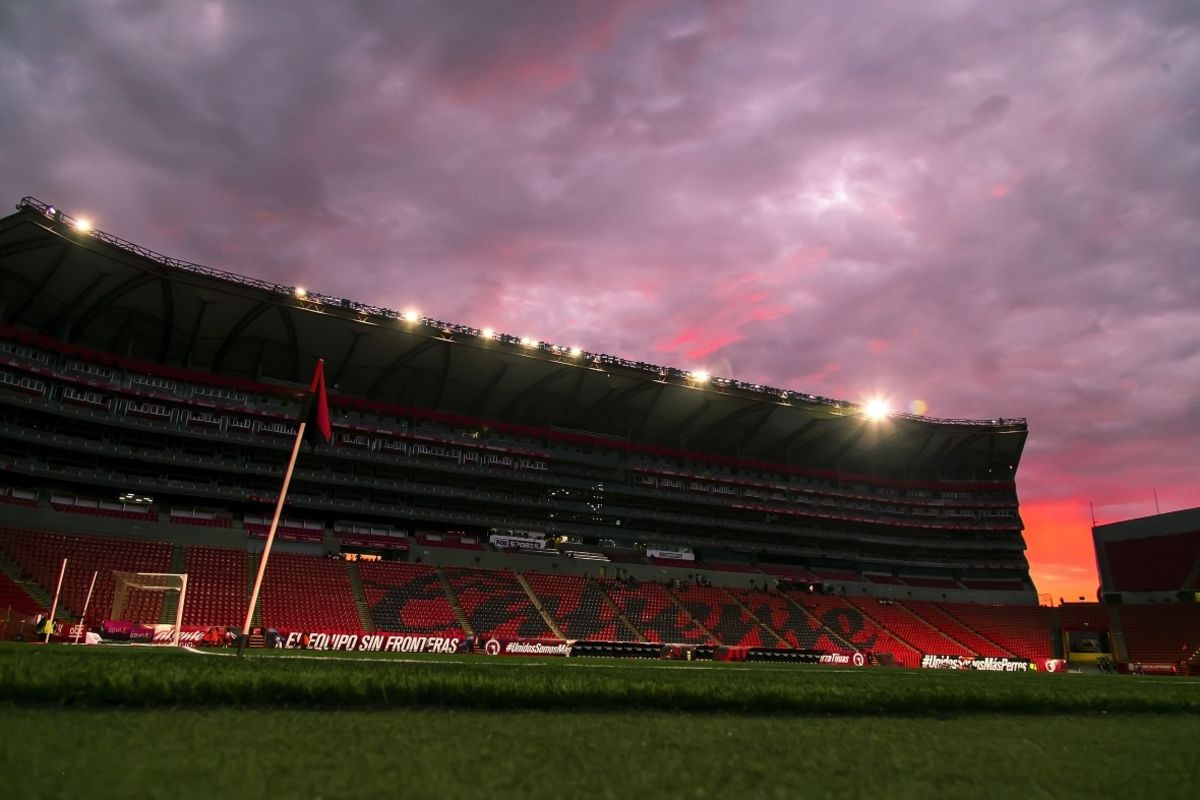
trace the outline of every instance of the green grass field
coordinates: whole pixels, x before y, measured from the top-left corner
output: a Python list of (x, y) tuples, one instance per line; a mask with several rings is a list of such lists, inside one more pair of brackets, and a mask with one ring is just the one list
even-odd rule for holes
[(1013, 797), (1191, 796), (1200, 782), (1200, 680), (1103, 676), (995, 674), (732, 664), (468, 657), (319, 657), (257, 653), (244, 659), (144, 649), (7, 646), (0, 647), (0, 761), (8, 797), (92, 796), (455, 797), (787, 797), (885, 793), (892, 797), (959, 797), (966, 793)]

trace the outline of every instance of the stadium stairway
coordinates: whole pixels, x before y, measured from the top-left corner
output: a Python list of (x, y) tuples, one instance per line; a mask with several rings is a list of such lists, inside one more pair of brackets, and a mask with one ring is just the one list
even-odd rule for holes
[(785, 592), (780, 595), (801, 612), (806, 617), (811, 620), (813, 624), (834, 642), (846, 650), (856, 650), (858, 648), (848, 642), (834, 631), (826, 626), (820, 619), (813, 614), (793, 597)]
[(1048, 609), (1040, 606), (991, 606), (975, 604), (949, 603), (937, 603), (939, 608), (955, 619), (981, 635), (986, 631), (986, 637), (1015, 655), (1022, 658), (1053, 657), (1054, 650)]
[(973, 656), (979, 655), (976, 651), (942, 631), (935, 628), (902, 604), (889, 601), (885, 604), (880, 598), (854, 598), (849, 601), (880, 627), (921, 654)]
[(900, 602), (909, 612), (917, 616), (950, 639), (965, 645), (978, 655), (996, 657), (1011, 657), (1012, 653), (966, 625), (939, 608), (932, 602), (910, 600)]
[(733, 604), (740, 609), (752, 619), (756, 620), (760, 628), (768, 633), (771, 638), (776, 641), (779, 647), (790, 647), (789, 643), (773, 628), (756, 615), (732, 592), (726, 587), (721, 587)]
[(1113, 605), (1107, 607), (1110, 629), (1110, 636), (1114, 659), (1120, 662), (1129, 662), (1129, 652), (1123, 625), (1119, 611), (1119, 606)]
[[(173, 625), (175, 620), (179, 599), (178, 592), (164, 592), (159, 623)], [(169, 573), (180, 574), (186, 572), (186, 548), (181, 543), (172, 545), (170, 565), (168, 569)]]
[(808, 614), (778, 592), (747, 589), (730, 589), (725, 589), (735, 596), (743, 607), (748, 609), (761, 625), (782, 641), (785, 647), (804, 649), (815, 649), (819, 639), (825, 639), (836, 646), (835, 642), (827, 637), (825, 629)]
[[(247, 552), (247, 598), (251, 597), (261, 554), (261, 553)], [(262, 622), (262, 606), (261, 596), (251, 617), (251, 626), (261, 626)]]
[(447, 600), (461, 628), (470, 636), (474, 636), (475, 632), (446, 574), (441, 568), (437, 568), (438, 577)]
[(599, 589), (604, 601), (613, 611), (620, 622), (634, 638), (634, 641), (645, 643), (647, 639), (643, 632), (635, 626), (629, 618), (624, 612), (619, 604), (615, 602), (609, 594), (607, 589), (602, 582), (596, 581), (591, 581)]
[(686, 607), (674, 591), (668, 588), (665, 593), (672, 603), (701, 631), (709, 638), (711, 644), (717, 645), (723, 642)]
[(1063, 625), (1058, 609), (1050, 608), (1047, 616), (1051, 631), (1051, 652), (1054, 658), (1061, 659), (1066, 657), (1064, 646)]
[(347, 576), (351, 589), (355, 606), (363, 631), (373, 633), (376, 629), (370, 613), (358, 564), (356, 561), (346, 561), (344, 563)]
[(524, 576), (519, 573), (513, 572), (517, 581), (524, 590), (530, 599), (531, 603), (557, 638), (566, 640), (566, 637), (557, 623), (546, 610), (541, 600), (534, 591), (527, 581)]
[(4, 553), (0, 551), (0, 570), (14, 589), (26, 596), (18, 599), (22, 602), (28, 599), (25, 604), (31, 608), (48, 609), (51, 604), (51, 598), (33, 581), (25, 579), (20, 570)]

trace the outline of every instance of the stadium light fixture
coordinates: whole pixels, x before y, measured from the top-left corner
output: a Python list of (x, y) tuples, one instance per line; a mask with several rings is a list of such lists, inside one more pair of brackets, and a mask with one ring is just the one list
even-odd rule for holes
[(93, 224), (88, 218), (78, 218), (74, 220), (74, 228), (81, 233), (90, 233), (93, 229)]
[(874, 421), (879, 421), (885, 419), (892, 413), (888, 403), (884, 398), (876, 397), (868, 400), (862, 408), (863, 412), (867, 419)]
[(697, 370), (691, 374), (693, 381), (698, 384), (702, 384), (707, 383), (710, 379), (710, 373), (706, 370)]
[(308, 294), (307, 289), (303, 287), (298, 286), (294, 288), (294, 296), (298, 299), (303, 300), (307, 298)]
[(418, 311), (412, 309), (408, 309), (403, 312), (401, 316), (405, 322), (412, 323), (419, 321), (420, 315)]
[(532, 347), (536, 344), (536, 340), (530, 337), (521, 337), (520, 343), (524, 346), (528, 347)]
[(581, 357), (582, 353), (582, 349), (577, 346), (572, 346), (569, 351), (569, 355), (573, 358), (577, 358)]
[(491, 327), (486, 327), (482, 329), (481, 334), (482, 338), (489, 339), (495, 339), (495, 332)]

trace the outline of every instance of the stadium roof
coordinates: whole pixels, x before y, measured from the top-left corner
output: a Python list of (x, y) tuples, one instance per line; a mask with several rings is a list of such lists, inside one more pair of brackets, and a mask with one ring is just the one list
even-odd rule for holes
[(423, 317), (411, 319), (393, 310), (259, 280), (170, 258), (100, 231), (28, 196), (0, 224), (0, 321), (65, 342), (169, 366), (257, 380), (305, 383), (316, 358), (325, 358), (332, 391), (378, 401), (502, 421), (574, 430), (623, 440), (799, 466), (897, 478), (1012, 479), (1028, 433), (1025, 419), (949, 420), (898, 414), (874, 421), (857, 404), (565, 348)]

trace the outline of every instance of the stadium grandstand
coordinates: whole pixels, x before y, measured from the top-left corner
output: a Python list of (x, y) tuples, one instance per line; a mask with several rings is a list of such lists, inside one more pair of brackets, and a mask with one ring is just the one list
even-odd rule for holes
[(1136, 663), (1169, 665), (1180, 661), (1193, 662), (1200, 658), (1200, 507), (1096, 526), (1092, 529), (1102, 595), (1106, 605), (1113, 610), (1113, 648), (1121, 659)]
[[(1029, 571), (1014, 480), (1028, 431), (1024, 419), (957, 420), (878, 412), (864, 405), (644, 363), (395, 311), (179, 261), (111, 236), (31, 197), (0, 223), (0, 597), (11, 609), (47, 608), (61, 557), (69, 557), (61, 613), (78, 619), (93, 571), (100, 575), (87, 623), (99, 624), (111, 606), (115, 570), (189, 575), (185, 625), (240, 626), (313, 364), (324, 358), (333, 427), (333, 441), (303, 450), (254, 621), (266, 626), (309, 631), (398, 631), (450, 638), (493, 637), (868, 651), (913, 667), (925, 656), (1048, 658), (1064, 654), (1064, 621), (1055, 610), (1038, 608)], [(172, 598), (153, 595), (139, 613), (167, 621)]]

